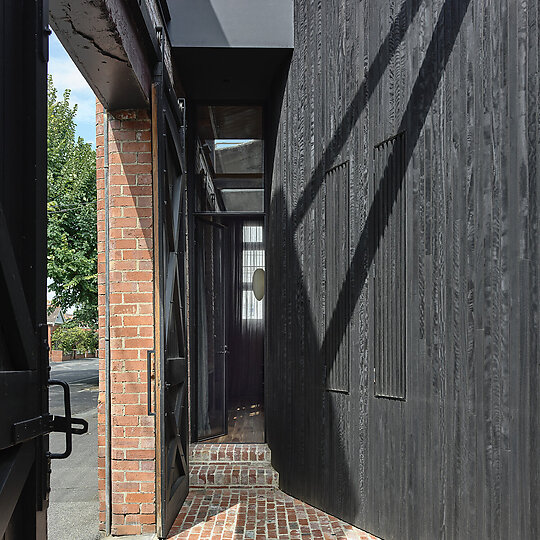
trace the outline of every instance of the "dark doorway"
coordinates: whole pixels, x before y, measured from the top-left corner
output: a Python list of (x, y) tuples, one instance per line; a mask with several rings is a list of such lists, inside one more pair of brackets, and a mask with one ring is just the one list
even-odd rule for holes
[(196, 225), (196, 245), (197, 349), (198, 353), (197, 380), (198, 407), (197, 414), (197, 440), (221, 438), (216, 442), (264, 442), (263, 372), (264, 330), (264, 300), (257, 300), (253, 291), (253, 275), (257, 269), (264, 269), (265, 257), (263, 237), (263, 225), (260, 220), (233, 218), (214, 223), (198, 218)]
[(230, 353), (227, 366), (228, 412), (229, 431), (228, 438), (218, 442), (264, 442), (263, 372), (264, 330), (264, 300), (257, 300), (253, 291), (253, 277), (256, 271), (265, 268), (265, 255), (263, 237), (263, 223), (259, 220), (237, 220), (234, 224), (233, 256), (231, 288), (232, 295), (230, 317)]
[(193, 436), (198, 441), (253, 443), (264, 442), (263, 366), (264, 362), (264, 299), (254, 294), (254, 275), (258, 273), (257, 281), (264, 281), (265, 255), (264, 236), (264, 184), (262, 126), (262, 108), (254, 106), (205, 106), (197, 107), (198, 132), (194, 147), (195, 197), (193, 204), (192, 294), (194, 329), (194, 383), (191, 390), (196, 393)]

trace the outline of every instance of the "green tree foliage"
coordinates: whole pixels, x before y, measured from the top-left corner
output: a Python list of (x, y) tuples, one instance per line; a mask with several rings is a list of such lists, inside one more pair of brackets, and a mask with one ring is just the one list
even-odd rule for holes
[(54, 331), (51, 339), (53, 350), (61, 350), (66, 353), (70, 353), (74, 350), (81, 352), (96, 352), (98, 345), (98, 335), (96, 330), (68, 325), (62, 325)]
[(53, 304), (66, 310), (74, 307), (74, 318), (82, 324), (95, 326), (97, 322), (97, 249), (96, 196), (96, 155), (90, 144), (75, 135), (77, 105), (70, 106), (70, 90), (65, 90), (63, 97), (59, 100), (50, 75), (48, 86), (48, 275), (52, 282), (49, 287), (55, 294)]

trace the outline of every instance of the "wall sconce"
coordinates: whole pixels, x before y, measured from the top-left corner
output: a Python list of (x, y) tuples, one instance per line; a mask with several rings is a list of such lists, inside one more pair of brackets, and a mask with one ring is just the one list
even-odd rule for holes
[(265, 269), (259, 268), (255, 270), (253, 276), (252, 285), (252, 289), (256, 299), (259, 301), (263, 299), (265, 291)]

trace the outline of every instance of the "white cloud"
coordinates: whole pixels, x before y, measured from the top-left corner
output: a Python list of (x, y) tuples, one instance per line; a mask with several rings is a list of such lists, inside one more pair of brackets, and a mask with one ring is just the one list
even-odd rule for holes
[(77, 116), (77, 120), (86, 124), (91, 124), (93, 129), (95, 126), (95, 98), (94, 94), (90, 91), (90, 96), (88, 93), (76, 92), (72, 92), (72, 101), (78, 105)]
[(69, 88), (74, 92), (87, 91), (89, 88), (86, 81), (78, 69), (65, 52), (65, 58), (59, 55), (51, 56), (49, 63), (49, 71), (53, 76), (56, 87), (64, 89)]

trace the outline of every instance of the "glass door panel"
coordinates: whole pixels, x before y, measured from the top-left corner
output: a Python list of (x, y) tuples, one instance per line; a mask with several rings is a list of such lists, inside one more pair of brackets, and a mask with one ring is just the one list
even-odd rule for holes
[(196, 270), (197, 288), (197, 333), (198, 361), (197, 366), (198, 424), (197, 435), (199, 440), (222, 436), (227, 433), (226, 380), (226, 358), (228, 354), (226, 319), (226, 282), (225, 278), (227, 249), (225, 244), (227, 240), (226, 228), (222, 225), (212, 223), (197, 219), (196, 228), (196, 256), (197, 266)]

